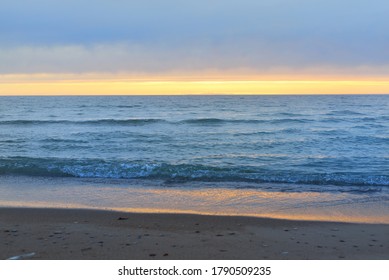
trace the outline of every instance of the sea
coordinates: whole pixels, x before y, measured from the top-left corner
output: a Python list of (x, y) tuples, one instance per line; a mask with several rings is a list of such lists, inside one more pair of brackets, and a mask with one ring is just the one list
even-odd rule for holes
[(376, 218), (380, 221), (389, 220), (389, 95), (204, 95), (196, 96), (0, 96), (0, 197), (0, 205), (7, 206), (46, 205), (147, 211), (209, 213), (268, 216), (275, 212), (280, 218), (292, 213), (297, 217), (314, 213), (332, 212), (326, 216), (348, 217), (352, 216)]

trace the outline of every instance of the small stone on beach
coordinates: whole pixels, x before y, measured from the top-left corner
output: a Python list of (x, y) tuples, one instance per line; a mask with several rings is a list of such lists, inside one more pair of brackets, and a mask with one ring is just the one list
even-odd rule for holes
[(93, 249), (90, 247), (86, 247), (88, 248), (82, 248), (81, 251), (82, 252), (88, 251)]

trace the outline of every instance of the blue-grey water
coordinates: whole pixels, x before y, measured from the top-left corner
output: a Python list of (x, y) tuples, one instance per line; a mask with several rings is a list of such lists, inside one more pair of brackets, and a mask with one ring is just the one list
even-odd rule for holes
[(389, 95), (313, 95), (309, 96), (141, 96), (43, 97), (0, 97), (0, 175), (93, 178), (138, 180), (142, 179), (163, 181), (167, 184), (182, 183), (192, 187), (212, 183), (236, 184), (237, 188), (244, 187), (291, 192), (307, 191), (332, 192), (381, 192), (389, 189)]

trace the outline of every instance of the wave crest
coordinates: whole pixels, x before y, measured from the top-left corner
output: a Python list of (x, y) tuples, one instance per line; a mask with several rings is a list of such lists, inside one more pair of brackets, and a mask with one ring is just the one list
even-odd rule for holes
[(171, 181), (176, 181), (237, 182), (270, 183), (276, 183), (308, 185), (321, 185), (348, 186), (371, 187), (379, 191), (381, 187), (389, 187), (389, 176), (385, 175), (370, 174), (322, 173), (311, 174), (298, 172), (271, 171), (248, 166), (244, 167), (219, 167), (202, 165), (182, 164), (173, 165), (168, 163), (112, 161), (93, 159), (83, 159), (77, 160), (73, 159), (12, 157), (12, 158), (0, 158), (0, 175), (18, 175), (41, 176), (71, 177), (90, 178), (125, 179), (155, 179)]

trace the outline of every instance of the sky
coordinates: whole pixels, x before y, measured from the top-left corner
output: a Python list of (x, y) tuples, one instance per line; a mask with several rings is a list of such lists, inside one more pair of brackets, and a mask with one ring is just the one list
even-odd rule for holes
[(315, 0), (201, 0), (193, 1), (171, 0), (66, 0), (1, 0), (0, 11), (0, 94), (121, 94), (238, 93), (389, 93), (389, 4), (388, 0)]

